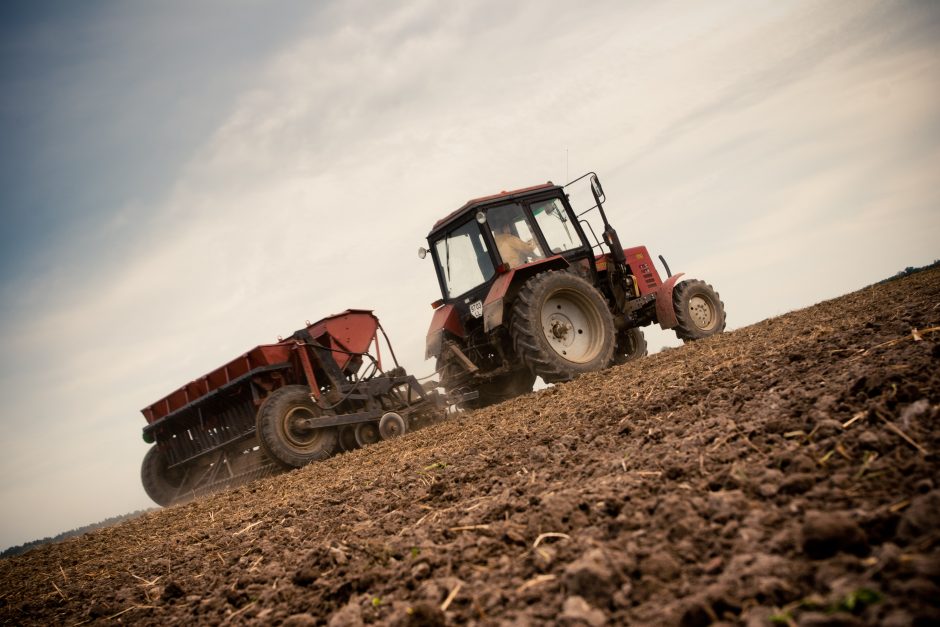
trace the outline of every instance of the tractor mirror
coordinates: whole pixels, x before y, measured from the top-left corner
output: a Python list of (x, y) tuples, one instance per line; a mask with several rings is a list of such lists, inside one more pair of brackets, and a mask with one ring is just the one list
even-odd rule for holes
[(427, 256), (428, 250), (423, 247), (419, 247), (418, 252), (418, 258), (423, 259)]
[(592, 174), (590, 181), (592, 193), (597, 204), (599, 207), (606, 199), (601, 184), (596, 174)]

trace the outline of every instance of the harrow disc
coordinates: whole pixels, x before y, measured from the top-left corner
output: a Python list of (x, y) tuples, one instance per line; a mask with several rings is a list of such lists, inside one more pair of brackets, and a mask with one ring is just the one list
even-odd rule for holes
[(357, 425), (355, 433), (357, 443), (361, 446), (364, 446), (378, 442), (382, 438), (378, 426), (372, 422), (365, 422)]

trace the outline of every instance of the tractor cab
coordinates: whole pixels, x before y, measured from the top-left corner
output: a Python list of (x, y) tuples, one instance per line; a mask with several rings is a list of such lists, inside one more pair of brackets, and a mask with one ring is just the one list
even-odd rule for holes
[(437, 272), (443, 303), (458, 303), (458, 307), (469, 311), (472, 304), (487, 292), (488, 288), (499, 276), (527, 265), (558, 257), (556, 264), (565, 266), (582, 259), (593, 259), (590, 247), (561, 187), (549, 184), (472, 200), (436, 224), (428, 237), (432, 258)]

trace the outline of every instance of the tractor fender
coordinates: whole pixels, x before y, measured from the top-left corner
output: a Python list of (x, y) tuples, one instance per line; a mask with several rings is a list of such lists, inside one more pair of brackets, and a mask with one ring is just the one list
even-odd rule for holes
[(665, 281), (656, 291), (656, 311), (657, 321), (662, 329), (670, 329), (677, 326), (678, 322), (673, 304), (673, 293), (675, 284), (679, 278), (683, 276), (683, 273), (677, 273)]
[(443, 342), (443, 335), (445, 330), (461, 338), (466, 335), (465, 331), (460, 321), (459, 316), (455, 308), (452, 304), (445, 304), (435, 309), (426, 338), (426, 359), (440, 356)]
[(533, 276), (540, 273), (552, 270), (560, 270), (569, 267), (569, 262), (561, 254), (541, 260), (520, 266), (499, 275), (491, 287), (484, 301), (483, 309), (484, 331), (489, 332), (503, 324), (504, 314), (506, 308), (504, 300), (513, 285), (520, 285)]

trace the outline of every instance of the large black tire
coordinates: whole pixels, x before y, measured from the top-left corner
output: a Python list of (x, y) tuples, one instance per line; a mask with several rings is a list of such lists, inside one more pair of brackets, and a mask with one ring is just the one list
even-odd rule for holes
[(320, 417), (324, 412), (311, 401), (309, 388), (301, 385), (290, 385), (275, 390), (259, 408), (256, 419), (257, 433), (262, 450), (277, 463), (287, 469), (301, 467), (311, 462), (327, 458), (335, 451), (338, 443), (338, 428), (310, 429), (298, 426), (295, 422), (299, 419)]
[(678, 338), (686, 342), (704, 338), (721, 332), (725, 329), (726, 321), (724, 306), (717, 292), (708, 284), (699, 280), (686, 280), (677, 284), (673, 292), (673, 304), (678, 323), (675, 332)]
[(646, 339), (641, 329), (637, 328), (631, 328), (620, 331), (617, 335), (617, 343), (614, 355), (614, 364), (621, 364), (638, 359), (648, 354), (648, 348)]
[(602, 369), (611, 363), (615, 344), (613, 320), (607, 303), (599, 291), (584, 279), (567, 272), (548, 271), (530, 278), (523, 286), (512, 308), (511, 331), (515, 351), (532, 373), (549, 382), (565, 381), (584, 373)]
[(147, 452), (144, 457), (141, 468), (141, 476), (143, 487), (150, 498), (158, 504), (165, 507), (181, 500), (181, 490), (185, 477), (185, 472), (180, 468), (167, 469), (168, 462), (164, 455), (155, 444)]

